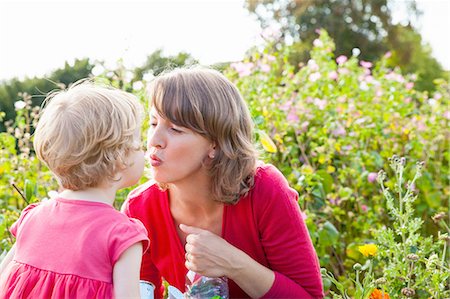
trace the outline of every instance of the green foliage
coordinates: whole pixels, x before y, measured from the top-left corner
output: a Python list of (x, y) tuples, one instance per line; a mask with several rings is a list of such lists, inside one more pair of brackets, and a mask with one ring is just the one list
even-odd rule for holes
[[(450, 294), (449, 280), (450, 276), (448, 259), (446, 259), (449, 228), (445, 227), (446, 232), (433, 239), (433, 236), (425, 237), (419, 234), (423, 219), (413, 217), (413, 202), (417, 200), (418, 194), (415, 185), (416, 180), (422, 176), (423, 162), (417, 163), (414, 177), (406, 183), (406, 188), (403, 187), (406, 180), (404, 176), (406, 168), (406, 159), (394, 155), (389, 161), (395, 177), (394, 194), (385, 186), (386, 175), (385, 171), (380, 171), (377, 178), (382, 190), (386, 203), (387, 210), (392, 219), (389, 228), (382, 228), (374, 231), (375, 240), (379, 247), (373, 245), (376, 249), (374, 255), (367, 260), (364, 267), (357, 263), (353, 266), (356, 274), (354, 298), (368, 298), (376, 287), (381, 287), (389, 292), (390, 298), (412, 297), (417, 294), (418, 298), (447, 298)], [(341, 298), (350, 298), (340, 282), (334, 278), (333, 274), (322, 268), (322, 274), (325, 280), (330, 280), (340, 293)], [(436, 221), (442, 221), (446, 214), (439, 214), (432, 218)], [(367, 269), (362, 284), (359, 279), (360, 273)], [(375, 270), (371, 267), (375, 263)]]
[(257, 16), (263, 28), (267, 28), (265, 34), (274, 34), (274, 27), (280, 30), (275, 35), (283, 43), (291, 44), (288, 58), (290, 63), (295, 66), (308, 60), (312, 43), (316, 36), (316, 31), (320, 28), (325, 29), (334, 40), (338, 41), (333, 51), (336, 56), (343, 55), (349, 56), (356, 47), (361, 51), (360, 59), (370, 61), (378, 61), (389, 49), (392, 53), (389, 65), (401, 67), (403, 74), (416, 73), (418, 77), (416, 90), (423, 90), (434, 91), (433, 79), (445, 77), (444, 69), (432, 55), (429, 45), (423, 44), (421, 37), (417, 30), (410, 25), (403, 26), (392, 22), (392, 12), (398, 9), (404, 9), (408, 16), (406, 21), (413, 21), (418, 19), (420, 14), (415, 1), (404, 2), (384, 0), (359, 0), (355, 1), (337, 0), (326, 0), (304, 1), (282, 0), (271, 1), (265, 0), (246, 0), (246, 8)]
[[(67, 63), (66, 62), (64, 68), (55, 71), (44, 78), (28, 78), (21, 80), (16, 78), (6, 81), (0, 83), (0, 111), (5, 112), (5, 120), (9, 120), (14, 121), (16, 115), (16, 111), (14, 107), (15, 102), (22, 100), (22, 95), (24, 94), (31, 95), (32, 106), (40, 106), (47, 93), (53, 90), (66, 86), (78, 80), (89, 76), (93, 67), (89, 62), (89, 59), (77, 59), (72, 66)], [(6, 129), (3, 123), (0, 122), (0, 132)]]
[[(244, 61), (232, 64), (223, 71), (238, 87), (247, 102), (256, 126), (255, 140), (260, 147), (262, 159), (277, 166), (299, 194), (299, 204), (303, 211), (308, 229), (324, 271), (324, 286), (328, 296), (366, 298), (376, 289), (385, 290), (393, 298), (398, 298), (405, 288), (415, 290), (418, 298), (440, 298), (448, 289), (445, 258), (448, 250), (446, 242), (448, 227), (442, 216), (448, 213), (450, 154), (448, 124), (450, 117), (448, 107), (450, 98), (448, 80), (435, 79), (435, 93), (422, 92), (415, 88), (416, 75), (402, 75), (398, 69), (392, 69), (388, 56), (373, 64), (359, 59), (356, 54), (350, 57), (334, 57), (335, 43), (324, 30), (319, 37), (313, 41), (314, 48), (309, 54), (310, 60), (298, 67), (289, 58), (293, 48), (269, 43), (266, 48), (254, 49)], [(50, 173), (35, 157), (32, 150), (30, 133), (36, 120), (38, 109), (33, 107), (30, 96), (24, 93), (17, 108), (15, 120), (7, 122), (7, 131), (0, 136), (0, 237), (2, 249), (8, 249), (13, 242), (8, 229), (28, 200), (36, 201), (46, 197), (48, 192), (59, 188)], [(135, 94), (145, 103), (145, 90), (147, 83), (153, 76), (136, 77), (134, 72), (125, 68), (120, 61), (115, 70), (103, 70), (98, 79)], [(408, 183), (405, 178), (415, 176), (411, 169), (403, 167), (401, 177), (395, 174), (383, 182), (383, 186), (397, 193), (390, 197), (376, 186), (377, 170), (389, 168), (387, 162), (395, 153), (414, 161), (426, 161), (426, 166), (417, 177)], [(376, 244), (380, 251), (376, 256), (366, 257), (359, 248), (364, 244)], [(120, 207), (130, 189), (118, 192), (116, 207)], [(410, 253), (418, 256), (413, 265)], [(146, 119), (143, 126), (143, 135), (148, 125)], [(13, 182), (25, 199), (12, 187)]]
[[(298, 69), (289, 62), (289, 47), (274, 51), (272, 45), (254, 52), (244, 62), (232, 64), (226, 73), (237, 85), (247, 101), (257, 128), (257, 140), (260, 144), (264, 159), (276, 165), (285, 175), (291, 184), (299, 193), (299, 204), (307, 215), (307, 225), (322, 265), (327, 267), (342, 284), (351, 296), (356, 292), (355, 276), (347, 276), (355, 262), (365, 264), (357, 248), (360, 244), (373, 242), (376, 232), (390, 224), (392, 220), (382, 194), (376, 186), (375, 178), (379, 169), (386, 167), (385, 161), (396, 153), (415, 161), (426, 161), (427, 167), (414, 186), (422, 195), (412, 204), (414, 216), (423, 219), (423, 225), (418, 226), (419, 232), (425, 235), (437, 236), (438, 228), (431, 220), (431, 216), (439, 212), (448, 211), (449, 185), (449, 134), (447, 129), (450, 116), (448, 111), (449, 97), (448, 83), (443, 80), (437, 81), (436, 92), (432, 95), (414, 89), (416, 75), (403, 75), (396, 69), (390, 69), (386, 57), (375, 64), (359, 60), (357, 56), (334, 58), (334, 43), (326, 32), (322, 31), (319, 38), (315, 40), (310, 60)], [(393, 188), (393, 181), (387, 181), (386, 185)], [(410, 174), (408, 169), (405, 176)]]

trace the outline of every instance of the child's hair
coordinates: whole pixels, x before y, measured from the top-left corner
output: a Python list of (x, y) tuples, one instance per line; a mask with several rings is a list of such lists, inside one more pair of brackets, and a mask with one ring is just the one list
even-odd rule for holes
[(73, 190), (81, 190), (99, 185), (107, 180), (114, 180), (117, 172), (127, 166), (125, 158), (131, 150), (140, 147), (136, 140), (135, 133), (141, 122), (143, 114), (143, 109), (137, 98), (131, 94), (120, 90), (98, 85), (86, 80), (81, 80), (74, 84), (66, 90), (50, 93), (44, 102), (45, 106), (39, 120), (34, 137), (34, 149), (39, 159), (45, 163), (54, 174), (63, 188)]
[[(253, 135), (253, 123), (248, 109), (237, 88), (223, 75), (219, 71), (197, 66), (192, 68), (177, 69), (164, 73), (152, 81), (150, 88), (150, 103), (160, 115), (176, 125), (188, 128), (208, 139), (216, 143), (216, 153), (210, 164), (208, 164), (210, 177), (212, 178), (212, 196), (214, 200), (227, 203), (237, 203), (240, 197), (246, 194), (252, 186), (256, 166), (257, 154), (252, 141)], [(168, 188), (163, 184), (159, 184), (164, 189)]]

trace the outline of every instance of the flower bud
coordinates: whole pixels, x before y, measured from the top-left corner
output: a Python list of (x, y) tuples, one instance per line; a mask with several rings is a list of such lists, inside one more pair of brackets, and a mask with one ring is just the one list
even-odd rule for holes
[(406, 257), (407, 259), (413, 261), (417, 261), (419, 259), (418, 255), (414, 254), (408, 254)]
[(415, 294), (415, 290), (410, 288), (403, 288), (401, 291), (402, 294), (407, 297), (413, 297)]
[(445, 218), (446, 214), (444, 212), (440, 212), (436, 214), (432, 217), (432, 218), (435, 223), (437, 223), (441, 220)]
[(382, 277), (377, 279), (376, 278), (375, 282), (377, 285), (381, 285), (386, 283), (387, 282), (386, 278)]
[(362, 265), (358, 263), (357, 263), (353, 265), (353, 269), (357, 271), (360, 271), (362, 269)]

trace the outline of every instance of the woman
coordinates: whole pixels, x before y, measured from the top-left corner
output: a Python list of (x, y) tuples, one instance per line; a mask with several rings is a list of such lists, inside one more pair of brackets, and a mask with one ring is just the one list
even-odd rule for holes
[(162, 278), (180, 290), (184, 290), (185, 278), (188, 269), (203, 275), (213, 277), (228, 276), (230, 298), (252, 297), (283, 298), (323, 298), (322, 285), (317, 257), (297, 203), (298, 194), (288, 186), (286, 179), (274, 166), (257, 162), (257, 155), (252, 143), (252, 121), (247, 107), (236, 87), (219, 72), (203, 68), (176, 70), (162, 75), (154, 80), (150, 86), (151, 124), (148, 134), (148, 148), (154, 179), (133, 191), (122, 208), (126, 214), (142, 221), (149, 232), (150, 248), (144, 256), (141, 271), (141, 279), (149, 281), (156, 286), (155, 297), (162, 297)]

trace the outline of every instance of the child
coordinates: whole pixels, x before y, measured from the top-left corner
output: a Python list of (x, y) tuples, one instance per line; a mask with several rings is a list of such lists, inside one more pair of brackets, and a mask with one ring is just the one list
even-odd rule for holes
[(87, 82), (80, 82), (64, 91), (49, 96), (48, 101), (36, 129), (34, 140), (34, 148), (39, 159), (45, 163), (54, 174), (63, 190), (57, 198), (28, 206), (10, 229), (17, 241), (0, 266), (0, 298), (139, 298), (139, 272), (142, 254), (148, 246), (147, 231), (138, 220), (129, 218), (114, 209), (113, 204), (116, 191), (137, 183), (144, 169), (144, 154), (141, 149), (140, 126), (142, 107), (134, 96), (123, 91), (97, 86)]

